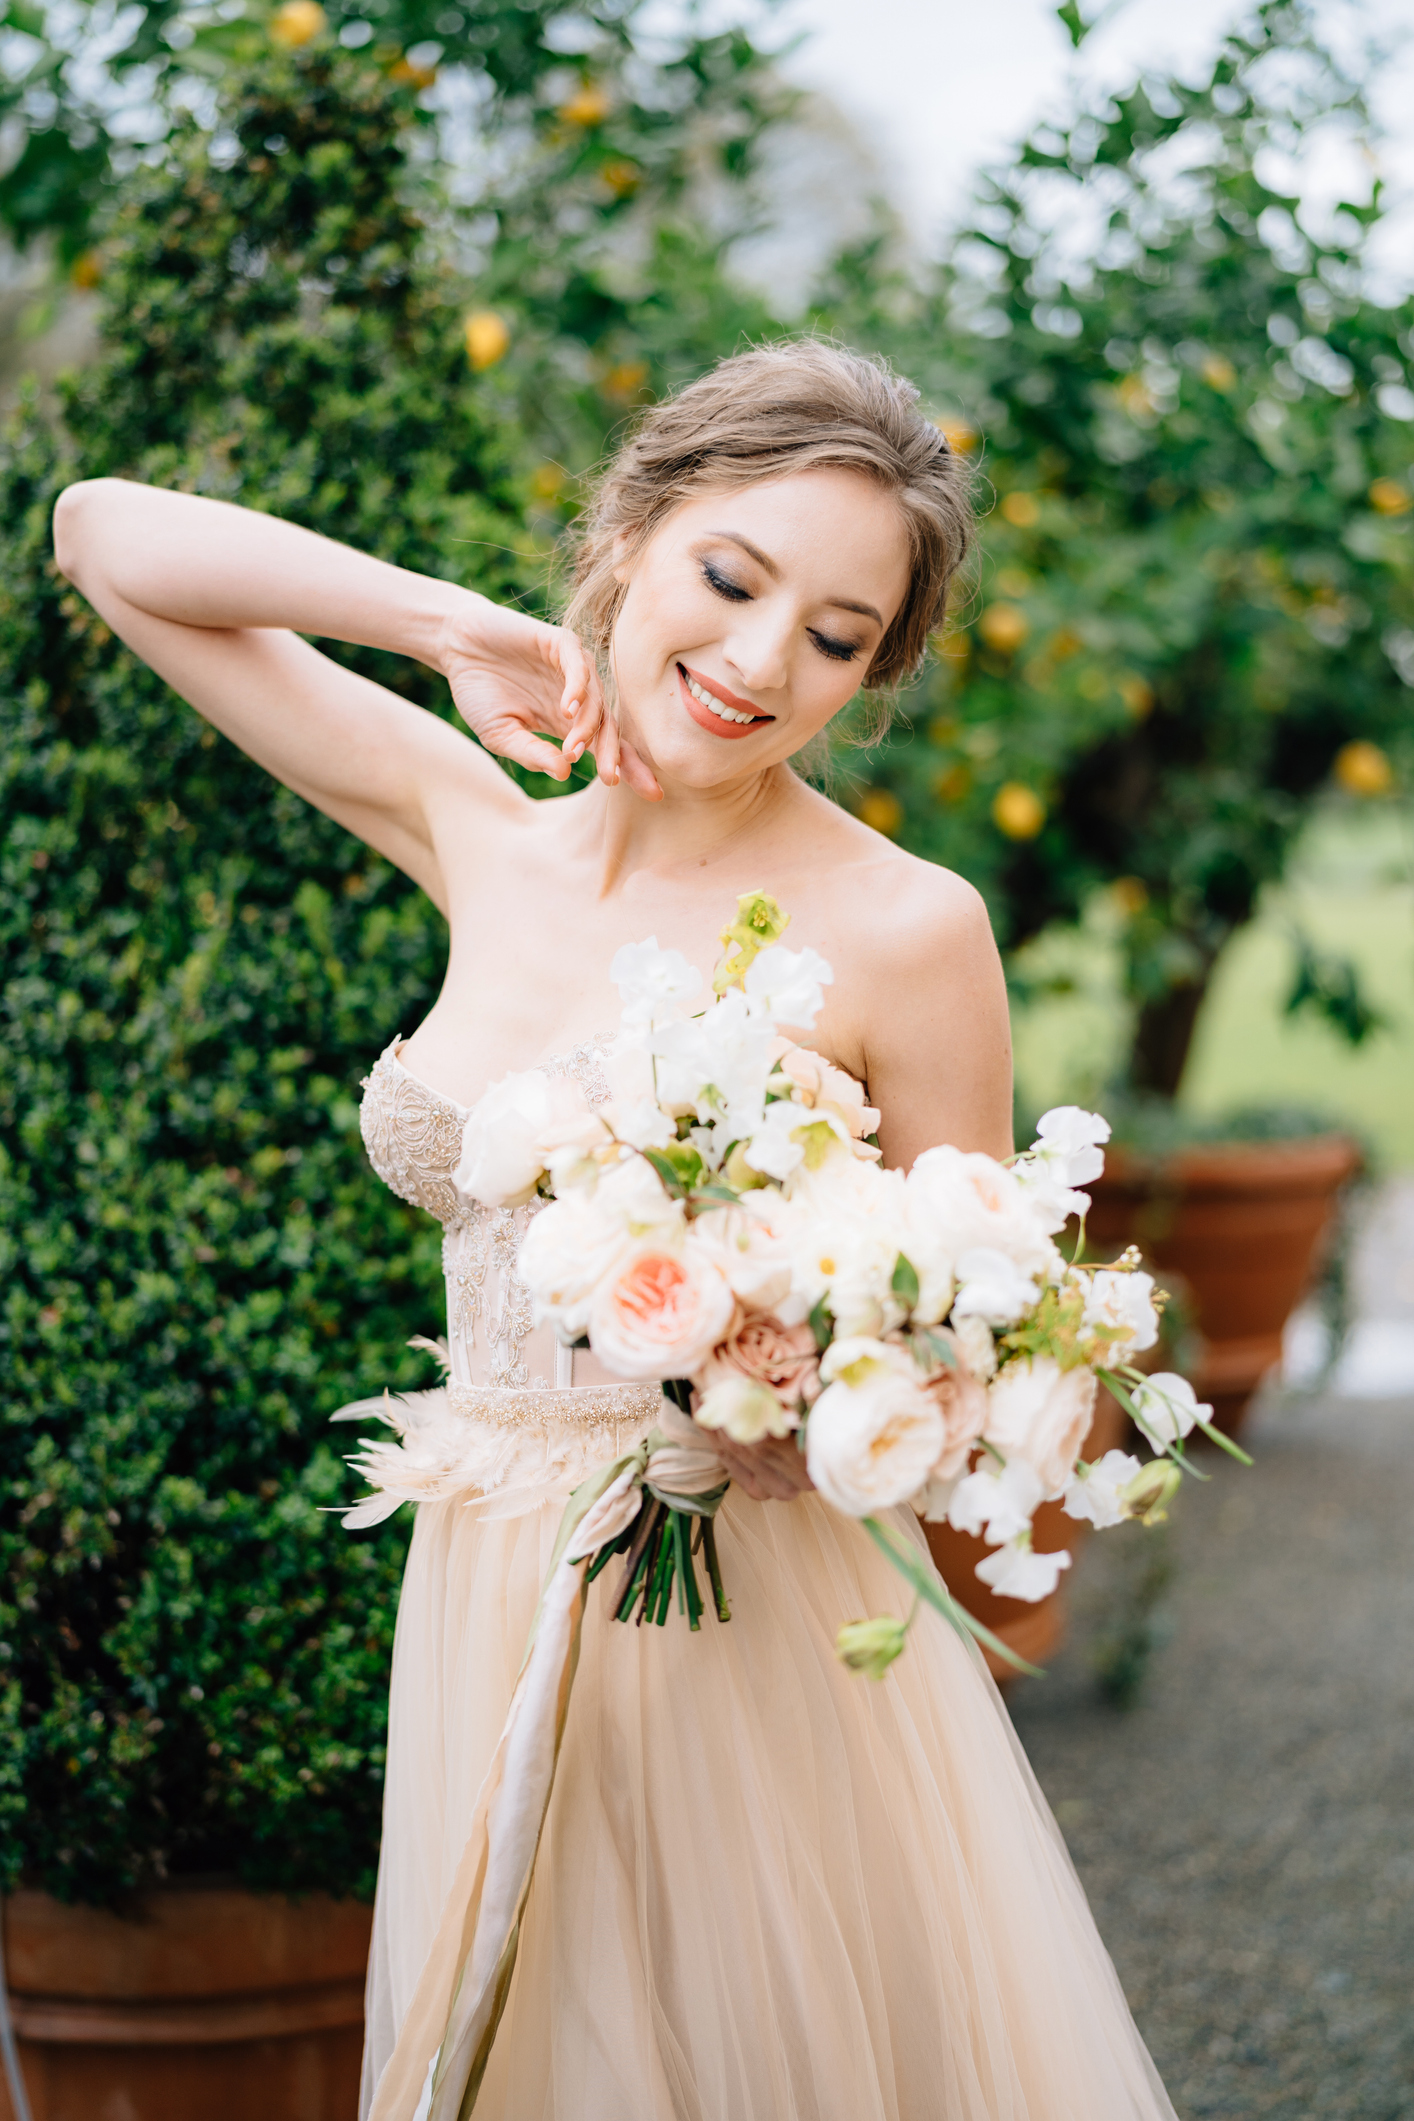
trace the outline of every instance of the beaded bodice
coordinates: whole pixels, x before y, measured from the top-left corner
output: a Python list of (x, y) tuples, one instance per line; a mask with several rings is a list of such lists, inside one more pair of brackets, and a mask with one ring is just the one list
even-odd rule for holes
[[(549, 1328), (533, 1328), (528, 1294), (514, 1269), (518, 1248), (538, 1202), (517, 1208), (490, 1209), (464, 1199), (453, 1184), (468, 1109), (434, 1092), (400, 1063), (398, 1037), (387, 1047), (364, 1082), (360, 1127), (373, 1169), (402, 1198), (432, 1213), (442, 1225), (450, 1374), (454, 1384), (514, 1390), (556, 1388), (578, 1381), (568, 1351), (559, 1349)], [(544, 1065), (549, 1074), (574, 1074), (591, 1103), (602, 1103), (609, 1095), (598, 1058), (605, 1038), (586, 1043)]]

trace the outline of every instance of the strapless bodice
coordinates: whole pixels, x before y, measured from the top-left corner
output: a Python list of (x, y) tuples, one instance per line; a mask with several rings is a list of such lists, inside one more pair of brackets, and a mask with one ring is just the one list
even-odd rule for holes
[[(533, 1325), (529, 1295), (515, 1270), (519, 1245), (541, 1202), (495, 1210), (467, 1200), (453, 1184), (468, 1109), (432, 1090), (399, 1061), (400, 1036), (389, 1044), (363, 1082), (360, 1128), (373, 1169), (400, 1197), (434, 1215), (442, 1225), (447, 1307), (446, 1386), (433, 1392), (357, 1403), (335, 1418), (353, 1419), (379, 1412), (404, 1438), (401, 1447), (375, 1443), (354, 1463), (389, 1496), (413, 1500), (470, 1489), (501, 1490), (507, 1508), (564, 1495), (594, 1463), (617, 1454), (651, 1426), (661, 1401), (658, 1387), (611, 1382), (592, 1360), (559, 1346), (550, 1327)], [(547, 1073), (574, 1075), (592, 1105), (609, 1095), (599, 1058), (609, 1032), (543, 1064)], [(354, 1521), (373, 1521), (373, 1508)]]

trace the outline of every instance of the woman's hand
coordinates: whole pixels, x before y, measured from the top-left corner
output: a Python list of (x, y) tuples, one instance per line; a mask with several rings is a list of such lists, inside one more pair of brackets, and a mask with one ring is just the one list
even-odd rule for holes
[[(475, 595), (449, 613), (443, 624), (438, 665), (447, 679), (461, 717), (489, 751), (562, 781), (585, 750), (592, 751), (600, 779), (613, 786), (621, 777), (645, 800), (659, 800), (662, 792), (650, 769), (619, 732), (604, 703), (596, 670), (577, 635), (564, 627), (554, 626)], [(547, 735), (562, 739), (561, 750), (546, 740)]]
[(736, 1483), (752, 1498), (790, 1500), (814, 1487), (807, 1469), (805, 1456), (793, 1435), (782, 1438), (766, 1438), (752, 1446), (733, 1443), (720, 1432), (713, 1432), (712, 1445)]

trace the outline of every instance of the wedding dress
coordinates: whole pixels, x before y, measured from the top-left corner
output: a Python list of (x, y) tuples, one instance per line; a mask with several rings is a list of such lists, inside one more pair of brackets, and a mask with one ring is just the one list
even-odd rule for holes
[[(833, 1645), (843, 1621), (908, 1607), (903, 1584), (861, 1528), (812, 1496), (762, 1505), (731, 1489), (716, 1522), (731, 1622), (636, 1627), (611, 1620), (609, 1579), (590, 1590), (578, 1677), (506, 2012), (475, 2110), (480, 2121), (1176, 2121), (1136, 2029), (1053, 1820), (980, 1657), (925, 1609), (902, 1657), (879, 1684), (847, 1671)], [(420, 1497), (396, 1626), (382, 1852), (371, 1952), (361, 2113), (366, 2115), (422, 1968), (505, 1715), (565, 1498), (582, 1476), (652, 1428), (657, 1388), (584, 1379), (585, 1363), (536, 1327), (513, 1265), (531, 1210), (470, 1207), (451, 1185), (465, 1113), (402, 1067), (395, 1039), (367, 1078), (361, 1123), (373, 1166), (390, 1187), (443, 1222), (450, 1368), (445, 1387), (397, 1403), (404, 1444), (385, 1448), (388, 1486)], [(593, 1102), (606, 1096), (593, 1042), (551, 1065), (575, 1074)], [(894, 1516), (922, 1544), (912, 1511)]]

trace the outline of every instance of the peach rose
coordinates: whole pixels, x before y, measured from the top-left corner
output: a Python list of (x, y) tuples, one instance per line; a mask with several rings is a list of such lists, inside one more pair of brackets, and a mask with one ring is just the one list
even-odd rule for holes
[(793, 1407), (801, 1398), (811, 1404), (820, 1391), (818, 1357), (814, 1333), (807, 1323), (785, 1328), (775, 1318), (749, 1317), (715, 1349), (700, 1381), (704, 1390), (729, 1377), (741, 1376), (768, 1386), (785, 1405)]
[(987, 1389), (959, 1359), (954, 1366), (944, 1365), (928, 1379), (926, 1388), (943, 1416), (946, 1443), (931, 1476), (936, 1481), (949, 1481), (963, 1472), (986, 1423), (989, 1409)]
[(877, 1131), (881, 1114), (865, 1104), (863, 1087), (857, 1080), (816, 1053), (779, 1038), (771, 1048), (770, 1059), (798, 1088), (803, 1103), (809, 1108), (829, 1107), (840, 1118), (853, 1139), (859, 1140)]
[(621, 1377), (645, 1381), (688, 1377), (698, 1371), (718, 1344), (731, 1333), (737, 1314), (736, 1301), (725, 1278), (711, 1262), (687, 1248), (670, 1250), (649, 1246), (636, 1251), (600, 1283), (591, 1302), (588, 1331), (592, 1351), (607, 1368)]

